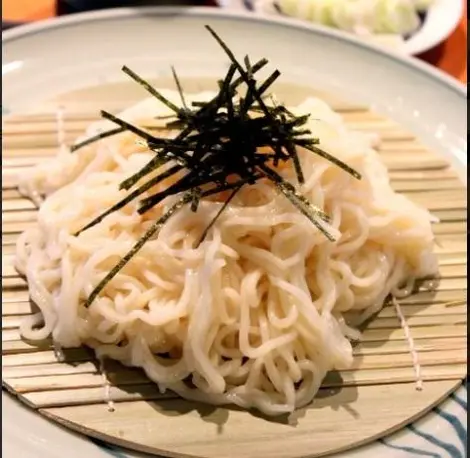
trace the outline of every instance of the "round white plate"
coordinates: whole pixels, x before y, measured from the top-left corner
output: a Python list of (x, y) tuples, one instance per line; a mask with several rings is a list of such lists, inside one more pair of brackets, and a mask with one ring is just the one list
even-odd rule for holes
[[(404, 41), (403, 46), (399, 46), (398, 50), (404, 54), (415, 55), (422, 53), (434, 47), (451, 35), (458, 25), (462, 17), (464, 4), (462, 0), (434, 0), (434, 2), (427, 12), (421, 27), (414, 34)], [(222, 7), (234, 9), (238, 8), (256, 12), (261, 14), (282, 15), (280, 11), (273, 6), (276, 0), (218, 0), (217, 3)], [(389, 40), (380, 39), (385, 45)], [(313, 26), (319, 26), (309, 23)]]
[[(352, 98), (371, 105), (373, 109), (407, 126), (426, 144), (452, 161), (462, 176), (466, 176), (467, 147), (466, 136), (466, 90), (464, 86), (436, 70), (415, 60), (399, 57), (333, 30), (316, 29), (285, 18), (263, 20), (256, 14), (230, 13), (215, 9), (146, 8), (108, 10), (71, 16), (17, 28), (3, 34), (3, 60), (2, 69), (3, 89), (2, 112), (7, 113), (34, 109), (37, 105), (67, 91), (124, 79), (120, 69), (125, 63), (146, 77), (169, 74), (172, 63), (183, 76), (218, 76), (227, 65), (223, 54), (214, 52), (214, 43), (202, 25), (209, 23), (221, 33), (236, 54), (249, 52), (253, 57), (267, 57), (283, 74), (284, 82), (296, 82), (335, 93), (342, 99)], [(384, 440), (342, 455), (353, 458), (401, 458), (417, 456), (460, 458), (466, 457), (466, 384), (455, 394), (417, 423)], [(137, 456), (115, 448), (99, 445), (62, 429), (19, 404), (7, 394), (2, 393), (2, 445), (5, 458), (63, 458), (96, 458)]]

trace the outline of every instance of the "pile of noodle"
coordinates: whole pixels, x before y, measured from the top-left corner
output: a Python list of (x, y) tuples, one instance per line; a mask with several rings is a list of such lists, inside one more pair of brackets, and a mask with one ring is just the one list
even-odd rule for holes
[[(136, 200), (77, 237), (73, 234), (125, 195), (118, 184), (142, 167), (154, 155), (129, 132), (96, 142), (73, 153), (63, 146), (54, 160), (40, 165), (26, 175), (20, 189), (30, 196), (46, 195), (39, 209), (37, 225), (22, 234), (17, 245), (17, 268), (26, 276), (32, 300), (37, 304), (41, 312), (22, 322), (22, 336), (36, 341), (51, 336), (60, 347), (75, 347), (84, 344), (94, 349), (99, 358), (108, 357), (142, 369), (162, 390), (171, 389), (186, 398), (217, 404), (233, 403), (245, 408), (254, 407), (269, 415), (289, 412), (312, 401), (328, 370), (349, 368), (353, 360), (350, 339), (360, 335), (346, 323), (350, 312), (365, 318), (380, 310), (388, 295), (408, 292), (415, 279), (437, 273), (433, 248), (432, 219), (428, 212), (392, 190), (387, 171), (373, 147), (372, 137), (347, 130), (341, 117), (319, 99), (310, 98), (292, 111), (298, 114), (311, 113), (309, 129), (321, 140), (320, 146), (363, 174), (359, 181), (331, 163), (305, 150), (299, 153), (306, 182), (298, 189), (304, 196), (331, 216), (330, 232), (338, 238), (333, 243), (266, 181), (243, 187), (197, 249), (193, 246), (222, 205), (221, 199), (203, 200), (196, 213), (185, 207), (168, 220), (156, 238), (148, 242), (87, 309), (83, 304), (94, 288), (164, 211), (179, 197), (172, 197), (143, 215), (138, 215)], [(168, 112), (155, 99), (142, 102), (118, 115), (135, 123)], [(279, 170), (282, 176), (297, 186), (292, 165)], [(109, 127), (106, 121), (90, 126), (87, 137)], [(196, 100), (209, 99), (209, 93), (195, 95)], [(177, 102), (177, 94), (169, 91), (167, 97)]]

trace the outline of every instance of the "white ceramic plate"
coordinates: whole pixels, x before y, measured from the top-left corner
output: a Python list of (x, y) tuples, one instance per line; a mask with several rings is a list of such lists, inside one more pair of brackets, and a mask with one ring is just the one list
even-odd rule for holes
[[(214, 9), (147, 8), (139, 10), (121, 9), (81, 14), (21, 27), (3, 34), (3, 94), (2, 109), (4, 113), (32, 110), (40, 103), (68, 91), (123, 79), (120, 68), (124, 62), (146, 77), (169, 74), (169, 64), (175, 64), (182, 75), (189, 76), (218, 76), (226, 64), (223, 53), (214, 53), (212, 40), (202, 26), (208, 22), (219, 30), (236, 53), (248, 50), (255, 57), (267, 56), (282, 71), (284, 80), (318, 88), (370, 104), (373, 109), (407, 126), (426, 144), (452, 161), (462, 176), (466, 176), (467, 147), (466, 136), (466, 90), (460, 83), (426, 65), (414, 60), (398, 57), (332, 30), (318, 29), (283, 18), (264, 20), (257, 15), (240, 13), (234, 14)], [(440, 407), (415, 424), (384, 440), (342, 455), (353, 458), (401, 458), (417, 456), (464, 458), (466, 454), (466, 388), (465, 384)], [(136, 456), (115, 448), (105, 447), (66, 431), (20, 405), (8, 395), (2, 393), (2, 446), (5, 458), (19, 457), (24, 458), (95, 458)]]
[[(458, 25), (462, 17), (464, 4), (462, 0), (434, 0), (433, 5), (428, 9), (423, 22), (419, 30), (410, 37), (404, 41), (403, 45), (396, 49), (405, 54), (414, 55), (422, 53), (434, 47), (451, 35)], [(222, 7), (233, 9), (243, 9), (263, 14), (280, 15), (280, 11), (272, 6), (276, 0), (218, 0), (218, 4)], [(378, 41), (390, 45), (391, 41), (383, 38), (378, 38)], [(396, 45), (396, 39), (391, 42)]]

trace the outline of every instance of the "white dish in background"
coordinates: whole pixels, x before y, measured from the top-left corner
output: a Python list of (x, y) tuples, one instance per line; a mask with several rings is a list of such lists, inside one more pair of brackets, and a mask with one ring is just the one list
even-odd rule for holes
[[(449, 37), (458, 25), (462, 17), (464, 9), (464, 4), (462, 0), (434, 0), (434, 2), (427, 12), (424, 21), (419, 29), (407, 39), (402, 42), (397, 40), (396, 36), (381, 35), (372, 36), (366, 39), (393, 48), (402, 53), (410, 55), (416, 55), (424, 52), (434, 47)], [(260, 14), (283, 16), (284, 15), (269, 5), (276, 2), (276, 0), (218, 0), (218, 4), (222, 7), (233, 9), (243, 9), (256, 12)], [(297, 19), (303, 23), (318, 27), (318, 25), (301, 19)]]
[[(373, 109), (401, 123), (420, 137), (421, 141), (453, 162), (463, 178), (466, 174), (467, 151), (466, 94), (465, 87), (437, 70), (412, 59), (396, 56), (332, 29), (319, 28), (285, 18), (263, 19), (258, 15), (238, 13), (234, 14), (215, 9), (144, 8), (108, 10), (69, 16), (63, 19), (47, 21), (17, 28), (3, 34), (3, 110), (10, 113), (34, 109), (39, 104), (67, 91), (124, 79), (120, 69), (124, 62), (144, 76), (170, 75), (170, 64), (174, 64), (182, 76), (218, 76), (227, 63), (222, 54), (212, 52), (213, 42), (202, 26), (208, 22), (221, 32), (236, 54), (248, 50), (255, 57), (265, 56), (282, 71), (284, 81), (316, 87), (370, 104)], [(466, 452), (466, 384), (441, 405), (412, 426), (381, 441), (334, 457), (339, 458), (408, 458), (420, 456), (463, 458)], [(5, 457), (40, 458), (45, 457), (94, 458), (138, 456), (118, 449), (96, 445), (88, 439), (66, 431), (2, 393), (2, 446)], [(197, 45), (188, 48), (187, 42)]]

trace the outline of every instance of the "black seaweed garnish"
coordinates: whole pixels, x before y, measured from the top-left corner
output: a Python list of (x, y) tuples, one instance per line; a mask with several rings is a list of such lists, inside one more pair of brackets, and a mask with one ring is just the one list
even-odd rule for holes
[[(72, 152), (97, 140), (127, 131), (139, 137), (155, 155), (145, 166), (120, 184), (120, 189), (130, 191), (129, 194), (78, 231), (77, 235), (101, 222), (105, 217), (138, 198), (163, 181), (170, 179), (171, 183), (163, 189), (140, 200), (138, 212), (143, 214), (169, 197), (181, 196), (148, 230), (133, 247), (98, 284), (84, 304), (87, 308), (106, 286), (150, 239), (158, 235), (159, 231), (172, 215), (188, 204), (194, 213), (204, 198), (227, 191), (231, 191), (210, 223), (206, 227), (196, 245), (202, 242), (218, 219), (243, 186), (248, 186), (263, 178), (271, 181), (277, 190), (282, 194), (330, 240), (335, 239), (328, 231), (329, 218), (324, 211), (314, 206), (275, 170), (280, 164), (291, 162), (299, 184), (305, 182), (297, 147), (302, 147), (333, 163), (357, 179), (361, 178), (359, 173), (338, 159), (319, 148), (319, 142), (304, 125), (308, 122), (309, 115), (296, 116), (285, 107), (273, 101), (272, 105), (266, 104), (267, 91), (281, 75), (277, 69), (264, 81), (258, 82), (254, 75), (269, 62), (265, 59), (252, 64), (249, 57), (245, 55), (242, 65), (224, 42), (210, 26), (205, 26), (230, 59), (230, 65), (224, 78), (218, 82), (219, 91), (211, 101), (187, 104), (181, 83), (173, 66), (172, 71), (176, 86), (181, 99), (182, 107), (177, 106), (128, 67), (123, 67), (123, 71), (174, 113), (165, 126), (169, 129), (179, 129), (179, 133), (173, 138), (159, 138), (146, 129), (134, 125), (105, 111), (100, 112), (104, 118), (115, 123), (119, 127), (100, 134), (72, 147)], [(245, 90), (243, 97), (238, 91), (241, 87)]]

